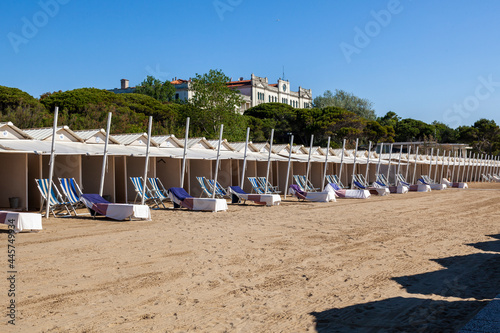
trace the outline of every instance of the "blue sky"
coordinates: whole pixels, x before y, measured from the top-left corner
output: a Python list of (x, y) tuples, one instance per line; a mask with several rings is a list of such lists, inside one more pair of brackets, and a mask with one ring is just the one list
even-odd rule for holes
[(286, 79), (290, 80), (292, 91), (300, 86), (312, 89), (314, 97), (328, 90), (342, 89), (372, 101), (378, 116), (392, 110), (404, 118), (414, 118), (429, 122), (436, 120), (452, 126), (470, 125), (480, 118), (493, 119), (500, 124), (500, 34), (500, 2), (494, 0), (472, 1), (459, 0), (449, 1), (411, 0), (370, 1), (222, 0), (162, 1), (112, 1), (42, 0), (38, 1), (7, 1), (0, 15), (0, 85), (20, 88), (36, 97), (45, 92), (90, 87), (109, 89), (118, 87), (120, 79), (127, 78), (132, 85), (138, 84), (149, 74), (161, 79), (186, 78), (217, 68), (234, 79), (244, 76), (247, 80), (252, 73), (267, 77), (273, 83), (282, 76), (284, 66)]

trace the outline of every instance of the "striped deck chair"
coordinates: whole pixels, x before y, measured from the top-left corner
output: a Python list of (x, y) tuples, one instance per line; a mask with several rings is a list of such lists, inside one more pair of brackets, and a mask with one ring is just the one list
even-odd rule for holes
[(211, 189), (207, 186), (205, 177), (196, 177), (197, 180), (202, 190), (202, 192), (200, 195), (200, 197), (202, 197), (204, 193), (207, 197), (207, 198), (211, 198), (213, 193)]
[(338, 187), (342, 188), (346, 188), (343, 184), (340, 179), (337, 175), (332, 175), (331, 177), (333, 178), (332, 181), (333, 179), (332, 183), (335, 183)]
[(267, 179), (266, 181), (266, 177), (258, 177), (258, 181), (260, 182), (261, 186), (264, 190), (267, 182), (268, 191), (272, 193), (277, 194), (281, 193), (282, 192), (278, 190), (278, 186), (273, 186)]
[(165, 201), (169, 200), (168, 193), (161, 182), (159, 178), (148, 178), (148, 180), (151, 186), (151, 192), (152, 194), (163, 207), (166, 208), (163, 203)]
[(358, 181), (359, 182), (365, 186), (365, 187), (369, 187), (369, 185), (367, 181), (363, 175), (361, 174), (357, 174), (356, 177)]
[(387, 179), (384, 174), (378, 174), (376, 180), (377, 178), (377, 182), (384, 186), (388, 186), (390, 185)]
[(314, 192), (320, 191), (320, 188), (318, 188), (314, 187), (313, 183), (308, 179), (304, 176), (307, 187), (309, 191), (316, 191)]
[(83, 208), (87, 207), (79, 200), (82, 194), (81, 190), (74, 178), (58, 178), (59, 180), (62, 191), (75, 215), (78, 216), (76, 209)]
[(250, 182), (252, 186), (253, 191), (258, 194), (264, 194), (265, 190), (261, 188), (261, 186), (258, 181), (256, 177), (247, 177)]
[(301, 176), (297, 175), (293, 175), (294, 180), (296, 184), (297, 185), (298, 185), (301, 191), (305, 191), (305, 184), (303, 184), (303, 180), (302, 180)]
[[(136, 196), (134, 200), (134, 205), (139, 197), (142, 201), (143, 189), (143, 182), (141, 177), (130, 177), (130, 179), (133, 184), (136, 194)], [(146, 184), (146, 186), (144, 194), (145, 195), (144, 199), (144, 203), (151, 206), (155, 206), (160, 209), (158, 199), (155, 198), (149, 189)]]
[(353, 179), (352, 180), (354, 187), (358, 189), (367, 190), (368, 188), (368, 187), (362, 180), (358, 178), (358, 175), (353, 175)]
[[(51, 192), (48, 196), (49, 184), (49, 179), (35, 179), (38, 188), (43, 199), (40, 211), (41, 213), (44, 209), (44, 205), (49, 205), (49, 209), (56, 218), (59, 214), (60, 215), (70, 216), (71, 214), (67, 206), (69, 203), (64, 201), (59, 191), (55, 185), (53, 181), (52, 182)], [(67, 213), (62, 213), (65, 209)]]
[(304, 175), (298, 175), (300, 176), (296, 176), (300, 179), (301, 184), (305, 191), (310, 192), (316, 192), (320, 190), (319, 188), (315, 188), (311, 181)]
[(409, 188), (410, 185), (406, 180), (402, 174), (397, 174), (396, 176), (396, 180), (397, 184), (405, 186), (408, 186)]
[(215, 195), (221, 198), (228, 196), (227, 191), (217, 182), (215, 187), (215, 180), (211, 179), (206, 179), (206, 180), (209, 185), (212, 192), (214, 191), (214, 187), (215, 189)]

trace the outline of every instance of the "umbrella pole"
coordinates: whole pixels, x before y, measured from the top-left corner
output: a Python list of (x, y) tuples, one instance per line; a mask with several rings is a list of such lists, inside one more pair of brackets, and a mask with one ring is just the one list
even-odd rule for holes
[(99, 195), (102, 196), (103, 194), (104, 180), (107, 161), (107, 151), (109, 139), (110, 130), (111, 122), (112, 112), (109, 112), (108, 115), (106, 131), (106, 136), (103, 155), (103, 161), (101, 173), (100, 184), (99, 191)]
[(214, 180), (214, 184), (213, 188), (212, 197), (214, 200), (216, 194), (218, 177), (219, 162), (220, 156), (220, 149), (222, 140), (223, 128), (223, 126), (225, 125), (221, 124), (219, 138), (217, 155), (216, 164), (215, 175)]
[(340, 168), (339, 172), (338, 179), (341, 183), (342, 180), (341, 179), (343, 166), (343, 162), (345, 151), (345, 147), (346, 139), (343, 139), (343, 143), (341, 157), (341, 161)]
[(417, 146), (416, 149), (415, 163), (414, 167), (414, 171), (412, 176), (412, 180), (411, 184), (415, 184), (416, 173), (417, 167), (418, 154), (419, 150), (419, 146)]
[(247, 152), (248, 146), (249, 141), (250, 127), (247, 127), (246, 140), (244, 152), (244, 156), (242, 173), (241, 178), (240, 184), (240, 188), (243, 189), (244, 179), (246, 167)]
[(369, 141), (369, 147), (368, 151), (367, 164), (365, 174), (365, 180), (367, 183), (368, 184), (369, 165), (370, 161), (370, 157), (372, 145), (372, 143), (373, 142)]
[(391, 142), (390, 149), (388, 165), (387, 176), (386, 176), (388, 184), (386, 185), (390, 185), (390, 181), (389, 179), (391, 166), (391, 162), (392, 154), (393, 145)]
[(293, 143), (294, 137), (295, 136), (291, 135), (291, 139), (290, 144), (288, 161), (287, 170), (286, 181), (285, 185), (284, 198), (286, 199), (287, 194), (288, 190), (288, 185), (290, 172), (291, 164), (291, 158)]
[(358, 148), (358, 144), (359, 138), (356, 139), (355, 151), (354, 158), (353, 169), (351, 183), (351, 189), (353, 189), (354, 185), (355, 174), (356, 168), (357, 154)]
[[(311, 154), (313, 146), (314, 135), (311, 135), (310, 147), (308, 157), (307, 167), (306, 174), (306, 182), (309, 179), (310, 165)], [(306, 185), (307, 187), (307, 184)]]
[(410, 161), (411, 149), (412, 146), (410, 145), (408, 145), (408, 155), (406, 169), (405, 177), (405, 181), (409, 180), (408, 179), (408, 173), (410, 165)]
[(51, 147), (51, 151), (49, 167), (49, 180), (47, 196), (46, 203), (46, 218), (49, 218), (50, 209), (50, 205), (52, 189), (52, 182), (54, 166), (55, 158), (55, 143), (57, 127), (58, 115), (58, 107), (55, 107), (54, 115), (53, 128), (52, 140)]
[(149, 153), (151, 137), (152, 121), (153, 117), (151, 116), (149, 117), (148, 134), (148, 138), (146, 152), (145, 166), (144, 173), (144, 181), (142, 191), (142, 197), (141, 204), (144, 205), (145, 201), (145, 196), (147, 184), (147, 176), (149, 160)]
[(268, 156), (268, 160), (266, 174), (266, 178), (265, 189), (264, 193), (267, 194), (268, 190), (268, 186), (269, 182), (268, 177), (269, 179), (270, 168), (271, 156), (273, 139), (274, 135), (274, 129), (272, 129), (271, 132), (270, 144)]
[(327, 148), (325, 159), (325, 164), (324, 168), (323, 179), (321, 189), (322, 193), (324, 189), (324, 185), (326, 177), (327, 170), (328, 158), (329, 149), (330, 145), (330, 141), (331, 137), (328, 137)]
[(184, 145), (183, 158), (181, 170), (181, 174), (180, 187), (183, 188), (184, 184), (184, 179), (186, 166), (187, 148), (188, 144), (189, 128), (190, 119), (191, 118), (187, 117), (186, 122), (186, 127)]
[(381, 143), (381, 146), (379, 154), (379, 159), (378, 161), (376, 174), (378, 177), (380, 170), (381, 160), (381, 156), (383, 151), (383, 147), (384, 143)]

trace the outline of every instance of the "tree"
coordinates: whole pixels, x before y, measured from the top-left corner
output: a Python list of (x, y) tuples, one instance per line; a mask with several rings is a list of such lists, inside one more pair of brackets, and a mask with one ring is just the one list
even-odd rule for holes
[(442, 122), (435, 121), (431, 123), (434, 126), (435, 130), (436, 141), (442, 143), (453, 143), (457, 141), (457, 130), (451, 128)]
[(433, 126), (421, 121), (409, 118), (407, 118), (399, 121), (395, 129), (396, 135), (396, 141), (400, 142), (411, 141), (420, 141), (433, 140), (435, 131)]
[(152, 97), (161, 102), (173, 101), (176, 91), (175, 87), (167, 80), (163, 83), (159, 80), (153, 77), (148, 75), (144, 81), (136, 87), (135, 93), (140, 94), (146, 95)]
[(395, 112), (391, 111), (388, 111), (385, 116), (381, 117), (380, 116), (377, 120), (381, 125), (390, 126), (395, 129), (397, 127), (398, 123), (401, 119)]
[(496, 153), (497, 147), (500, 140), (500, 129), (497, 125), (494, 120), (481, 119), (476, 121), (473, 126), (476, 130), (476, 139), (472, 143), (473, 147), (478, 151), (488, 154)]
[(244, 137), (245, 129), (245, 118), (239, 114), (239, 110), (242, 100), (237, 91), (227, 87), (227, 83), (230, 79), (220, 70), (211, 70), (203, 75), (197, 74), (190, 84), (194, 95), (189, 101), (193, 107), (190, 115), (193, 125), (198, 127), (207, 138), (218, 138), (218, 131), (220, 124), (224, 124), (224, 136), (229, 140), (239, 140)]
[(373, 103), (367, 99), (360, 98), (351, 93), (348, 93), (342, 90), (336, 89), (334, 95), (330, 90), (326, 90), (322, 96), (317, 96), (314, 100), (314, 106), (318, 108), (322, 108), (330, 106), (338, 107), (354, 113), (368, 120), (376, 120), (375, 111), (372, 109)]
[(289, 137), (288, 133), (294, 133), (298, 136), (299, 130), (298, 123), (296, 122), (297, 116), (296, 109), (287, 104), (279, 103), (263, 103), (249, 109), (245, 112), (245, 117), (248, 118), (251, 129), (251, 140), (256, 142), (265, 141), (270, 137), (271, 129), (275, 129), (274, 138), (275, 142), (283, 143), (288, 141)]
[[(82, 88), (68, 91), (52, 93), (41, 100), (41, 104), (43, 104), (48, 112), (53, 112), (55, 106), (59, 106), (62, 124), (71, 125), (73, 130), (93, 128), (102, 128), (106, 126), (107, 112), (113, 112), (112, 125), (115, 132), (129, 133), (143, 132), (147, 126), (147, 116), (153, 116), (155, 123), (153, 134), (168, 134), (176, 132), (179, 113), (179, 108), (185, 107), (174, 103), (163, 103), (149, 96), (134, 93), (126, 94), (116, 94), (109, 91), (92, 88)], [(161, 128), (157, 125), (161, 123)]]

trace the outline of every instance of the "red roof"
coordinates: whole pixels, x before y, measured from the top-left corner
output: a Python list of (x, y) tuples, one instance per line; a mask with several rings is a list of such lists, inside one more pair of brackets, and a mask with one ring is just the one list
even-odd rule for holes
[(237, 81), (231, 81), (227, 83), (227, 86), (230, 87), (236, 87), (248, 85), (251, 85), (251, 80), (239, 80)]
[(189, 80), (177, 79), (173, 81), (171, 81), (171, 84), (176, 85), (176, 84), (180, 84), (189, 82)]

